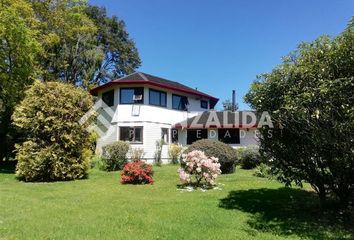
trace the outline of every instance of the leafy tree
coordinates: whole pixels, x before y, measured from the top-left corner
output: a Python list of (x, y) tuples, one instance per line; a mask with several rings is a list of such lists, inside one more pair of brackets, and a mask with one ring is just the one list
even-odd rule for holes
[(116, 16), (108, 17), (105, 9), (106, 8), (88, 5), (85, 11), (90, 18), (96, 25), (98, 29), (96, 38), (97, 40), (97, 45), (103, 49), (104, 55), (103, 62), (99, 62), (95, 67), (94, 75), (91, 79), (93, 84), (104, 83), (114, 78), (117, 78), (123, 75), (131, 73), (138, 67), (139, 67), (141, 63), (137, 49), (133, 40), (129, 38), (129, 35), (125, 28), (125, 23), (117, 18)]
[(301, 185), (303, 181), (309, 182), (318, 194), (323, 205), (328, 195), (334, 195), (339, 199), (343, 206), (347, 206), (353, 196), (354, 186), (354, 70), (354, 25), (352, 21), (344, 32), (335, 38), (323, 36), (310, 43), (302, 43), (295, 52), (284, 58), (283, 63), (277, 67), (270, 73), (260, 75), (254, 83), (245, 98), (248, 103), (259, 112), (264, 111), (270, 112), (274, 123), (277, 127), (273, 129), (272, 138), (268, 137), (268, 129), (261, 129), (261, 151), (273, 159), (272, 168), (276, 174), (280, 174), (279, 179), (289, 185), (293, 183)]
[(58, 1), (54, 0), (31, 0), (32, 5), (41, 24), (42, 41), (45, 51), (42, 57), (41, 63), (44, 69), (43, 76), (43, 80), (59, 79), (86, 88), (106, 82), (116, 77), (133, 72), (140, 64), (139, 56), (134, 43), (126, 32), (124, 22), (117, 19), (117, 17), (108, 17), (104, 8), (89, 5), (86, 0), (62, 0)]
[(37, 39), (38, 34), (37, 27), (37, 22), (34, 17), (34, 12), (29, 4), (22, 0), (15, 1), (7, 0), (0, 0), (0, 89), (0, 101), (1, 105), (0, 114), (0, 161), (12, 151), (14, 131), (10, 125), (11, 115), (15, 106), (21, 99), (25, 88), (32, 83), (35, 76), (39, 69), (36, 59), (41, 50), (41, 46)]
[(16, 172), (18, 177), (27, 181), (43, 181), (68, 180), (84, 178), (86, 176), (91, 155), (91, 149), (90, 134), (86, 129), (90, 123), (90, 120), (82, 124), (79, 123), (80, 118), (90, 109), (93, 103), (92, 98), (87, 92), (69, 84), (57, 82), (48, 82), (44, 83), (37, 81), (25, 92), (25, 99), (17, 106), (13, 115), (13, 123), (25, 133), (25, 137), (24, 142), (16, 146), (17, 153), (16, 158), (18, 161)]
[(131, 72), (140, 65), (140, 60), (133, 41), (129, 37), (123, 22), (114, 17), (108, 17), (104, 9), (99, 8), (89, 5), (86, 0), (20, 0), (16, 1), (6, 0), (0, 0), (0, 136), (0, 160), (13, 151), (13, 144), (18, 138), (15, 129), (11, 128), (10, 120), (14, 107), (22, 98), (24, 89), (33, 82), (35, 78), (45, 81), (49, 81), (58, 79), (87, 89), (94, 85), (107, 81), (112, 78)]
[(102, 62), (103, 56), (103, 52), (102, 47), (98, 46), (96, 41), (97, 29), (95, 24), (84, 12), (87, 6), (86, 1), (80, 0), (62, 0), (58, 1), (52, 0), (41, 0), (39, 1), (31, 1), (33, 7), (36, 13), (36, 16), (40, 23), (40, 28), (42, 36), (41, 42), (45, 51), (41, 57), (41, 64), (44, 70), (42, 77), (45, 80), (58, 79), (87, 88), (89, 80), (92, 76), (96, 65)]

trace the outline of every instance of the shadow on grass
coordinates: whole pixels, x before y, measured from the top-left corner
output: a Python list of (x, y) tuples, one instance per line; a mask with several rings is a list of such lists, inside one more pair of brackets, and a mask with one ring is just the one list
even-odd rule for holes
[[(303, 190), (290, 188), (268, 189), (263, 188), (261, 189), (253, 189), (247, 190), (231, 191), (227, 197), (220, 200), (219, 207), (226, 209), (235, 209), (252, 214), (248, 224), (254, 231), (270, 232), (277, 235), (288, 235), (295, 234), (302, 238), (317, 239), (354, 239), (354, 225), (353, 216), (349, 214), (342, 215), (333, 209), (324, 211), (320, 210), (317, 196), (315, 193)], [(253, 230), (249, 234), (254, 234)]]
[(0, 173), (5, 174), (14, 174), (15, 172), (17, 161), (0, 161)]

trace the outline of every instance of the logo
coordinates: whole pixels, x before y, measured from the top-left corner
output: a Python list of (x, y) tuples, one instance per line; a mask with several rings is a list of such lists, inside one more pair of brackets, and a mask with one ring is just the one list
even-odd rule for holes
[(79, 121), (80, 124), (83, 125), (88, 122), (90, 118), (97, 116), (97, 118), (95, 122), (89, 125), (86, 129), (86, 130), (90, 132), (94, 132), (103, 140), (106, 138), (110, 137), (114, 132), (115, 128), (113, 128), (111, 123), (114, 118), (115, 114), (114, 110), (105, 103), (105, 102), (100, 99), (94, 104), (91, 108)]

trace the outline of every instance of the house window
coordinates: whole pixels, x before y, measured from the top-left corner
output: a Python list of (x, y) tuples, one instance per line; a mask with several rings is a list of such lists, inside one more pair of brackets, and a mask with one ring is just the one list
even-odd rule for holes
[(223, 142), (227, 144), (239, 144), (240, 142), (240, 130), (235, 128), (233, 129), (218, 129), (218, 137), (219, 141)]
[(139, 103), (143, 103), (144, 93), (144, 88), (142, 87), (139, 87), (135, 88), (121, 88), (120, 91), (120, 104), (130, 104)]
[(201, 100), (201, 108), (206, 109), (208, 109), (208, 101), (204, 100)]
[(132, 143), (142, 143), (143, 141), (143, 127), (139, 126), (137, 127), (120, 127), (120, 140), (124, 141), (128, 141)]
[(167, 128), (161, 128), (161, 140), (163, 140), (165, 144), (169, 143), (169, 129)]
[(178, 143), (178, 129), (171, 129), (171, 137), (172, 143)]
[(189, 105), (188, 98), (184, 96), (174, 95), (173, 93), (172, 98), (172, 107), (173, 109), (182, 110), (188, 110), (187, 107)]
[(159, 106), (166, 107), (166, 92), (159, 91), (151, 89), (149, 91), (149, 103), (150, 105), (154, 105)]
[(109, 90), (111, 91), (105, 92), (102, 94), (102, 100), (106, 105), (110, 107), (114, 105), (114, 90)]
[(187, 132), (187, 144), (189, 145), (198, 140), (205, 139), (207, 139), (208, 138), (207, 129), (188, 129)]

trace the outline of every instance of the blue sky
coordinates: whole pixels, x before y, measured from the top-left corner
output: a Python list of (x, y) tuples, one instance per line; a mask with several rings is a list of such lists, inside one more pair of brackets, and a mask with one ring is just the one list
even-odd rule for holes
[(278, 0), (184, 0), (90, 0), (89, 2), (96, 5), (105, 6), (110, 15), (115, 15), (125, 21), (128, 31), (136, 43), (142, 62), (140, 71), (177, 81), (220, 98), (218, 105), (219, 109), (223, 100), (231, 97), (231, 91), (235, 88), (240, 109), (249, 109), (242, 99), (257, 74), (271, 71), (273, 67), (281, 62), (281, 57), (294, 50), (301, 41), (311, 41), (323, 34), (332, 35), (337, 35), (344, 29), (354, 12), (354, 0), (298, 0), (294, 1)]

